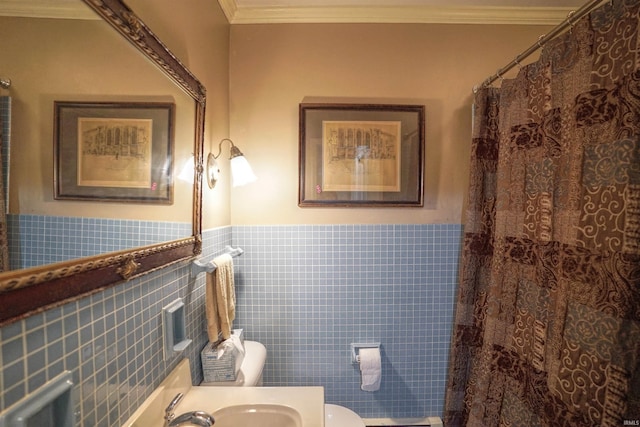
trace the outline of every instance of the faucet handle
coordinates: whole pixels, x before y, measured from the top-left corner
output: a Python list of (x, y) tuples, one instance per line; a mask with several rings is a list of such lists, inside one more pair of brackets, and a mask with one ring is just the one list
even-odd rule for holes
[(175, 417), (174, 412), (174, 410), (177, 405), (182, 399), (184, 397), (183, 393), (178, 393), (165, 409), (165, 414), (164, 419), (168, 422), (170, 422)]

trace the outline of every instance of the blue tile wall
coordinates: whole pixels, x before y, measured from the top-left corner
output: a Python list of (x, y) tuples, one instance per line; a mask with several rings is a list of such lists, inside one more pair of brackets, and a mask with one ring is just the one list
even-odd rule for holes
[(11, 269), (17, 269), (43, 265), (120, 250), (163, 242), (189, 236), (192, 232), (191, 223), (111, 219), (79, 217), (62, 217), (42, 215), (8, 215), (7, 220)]
[[(83, 427), (95, 426), (108, 427), (121, 425), (150, 394), (176, 365), (180, 358), (164, 361), (161, 322), (161, 308), (179, 297), (184, 299), (187, 311), (187, 335), (194, 341), (183, 355), (190, 358), (194, 383), (202, 381), (200, 351), (206, 343), (206, 320), (204, 308), (204, 275), (191, 280), (189, 262), (183, 262), (81, 299), (46, 311), (0, 328), (0, 411), (8, 407), (64, 370), (73, 372), (77, 425)], [(203, 253), (215, 254), (231, 243), (231, 227), (225, 227), (208, 231), (203, 236)]]
[[(236, 327), (244, 327), (247, 338), (263, 342), (268, 350), (265, 385), (324, 385), (326, 402), (348, 406), (365, 418), (441, 416), (444, 394), (462, 226), (458, 225), (302, 225), (298, 226), (246, 226), (222, 227), (203, 233), (203, 252), (212, 258), (230, 244), (244, 248), (244, 255), (235, 259), (238, 298)], [(189, 278), (189, 264), (184, 262), (0, 328), (0, 411), (66, 369), (73, 371), (78, 426), (120, 426), (177, 364), (178, 359), (163, 361), (160, 309), (180, 295), (187, 306), (187, 334), (195, 341), (185, 354), (191, 361), (194, 384), (202, 380), (199, 352), (206, 342), (204, 302), (204, 274), (196, 279)], [(350, 342), (374, 340), (382, 342), (383, 376), (381, 391), (373, 393), (359, 391), (359, 371), (350, 362)]]
[[(326, 402), (347, 406), (365, 418), (442, 416), (450, 339), (462, 229), (462, 225), (303, 225), (299, 226), (235, 226), (232, 241), (246, 251), (237, 261), (237, 327), (243, 327), (248, 338), (263, 342), (267, 347), (268, 359), (264, 374), (265, 385), (274, 386), (324, 385)], [(382, 342), (382, 385), (378, 393), (360, 391), (360, 375), (357, 365), (350, 364), (350, 342), (377, 341)]]

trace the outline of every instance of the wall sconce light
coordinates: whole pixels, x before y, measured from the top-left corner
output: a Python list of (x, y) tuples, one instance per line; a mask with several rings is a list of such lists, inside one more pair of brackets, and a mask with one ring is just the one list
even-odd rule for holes
[(207, 159), (206, 175), (208, 184), (212, 190), (215, 186), (218, 179), (220, 170), (218, 165), (217, 158), (221, 155), (222, 145), (225, 141), (231, 143), (230, 152), (230, 163), (232, 179), (232, 186), (236, 187), (244, 185), (254, 181), (257, 179), (253, 172), (251, 167), (241, 151), (235, 146), (232, 140), (225, 138), (220, 141), (218, 154), (214, 156), (213, 153), (209, 153)]

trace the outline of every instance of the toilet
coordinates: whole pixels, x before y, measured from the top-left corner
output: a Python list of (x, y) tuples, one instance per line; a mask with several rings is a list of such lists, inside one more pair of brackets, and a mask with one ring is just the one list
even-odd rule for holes
[[(235, 381), (213, 382), (202, 382), (200, 386), (233, 386), (240, 387), (263, 386), (262, 375), (266, 360), (267, 352), (264, 345), (256, 341), (244, 340), (245, 354), (239, 372)], [(345, 407), (333, 404), (325, 404), (325, 427), (366, 427), (362, 419), (356, 413)]]
[(366, 427), (363, 421), (356, 413), (345, 407), (333, 404), (325, 404), (325, 427)]

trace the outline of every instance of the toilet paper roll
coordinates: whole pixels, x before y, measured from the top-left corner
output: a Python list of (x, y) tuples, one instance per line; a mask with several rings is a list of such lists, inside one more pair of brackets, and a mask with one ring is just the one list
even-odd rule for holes
[(371, 392), (379, 390), (381, 382), (381, 357), (379, 348), (361, 348), (359, 351), (359, 362), (361, 374), (361, 390)]

